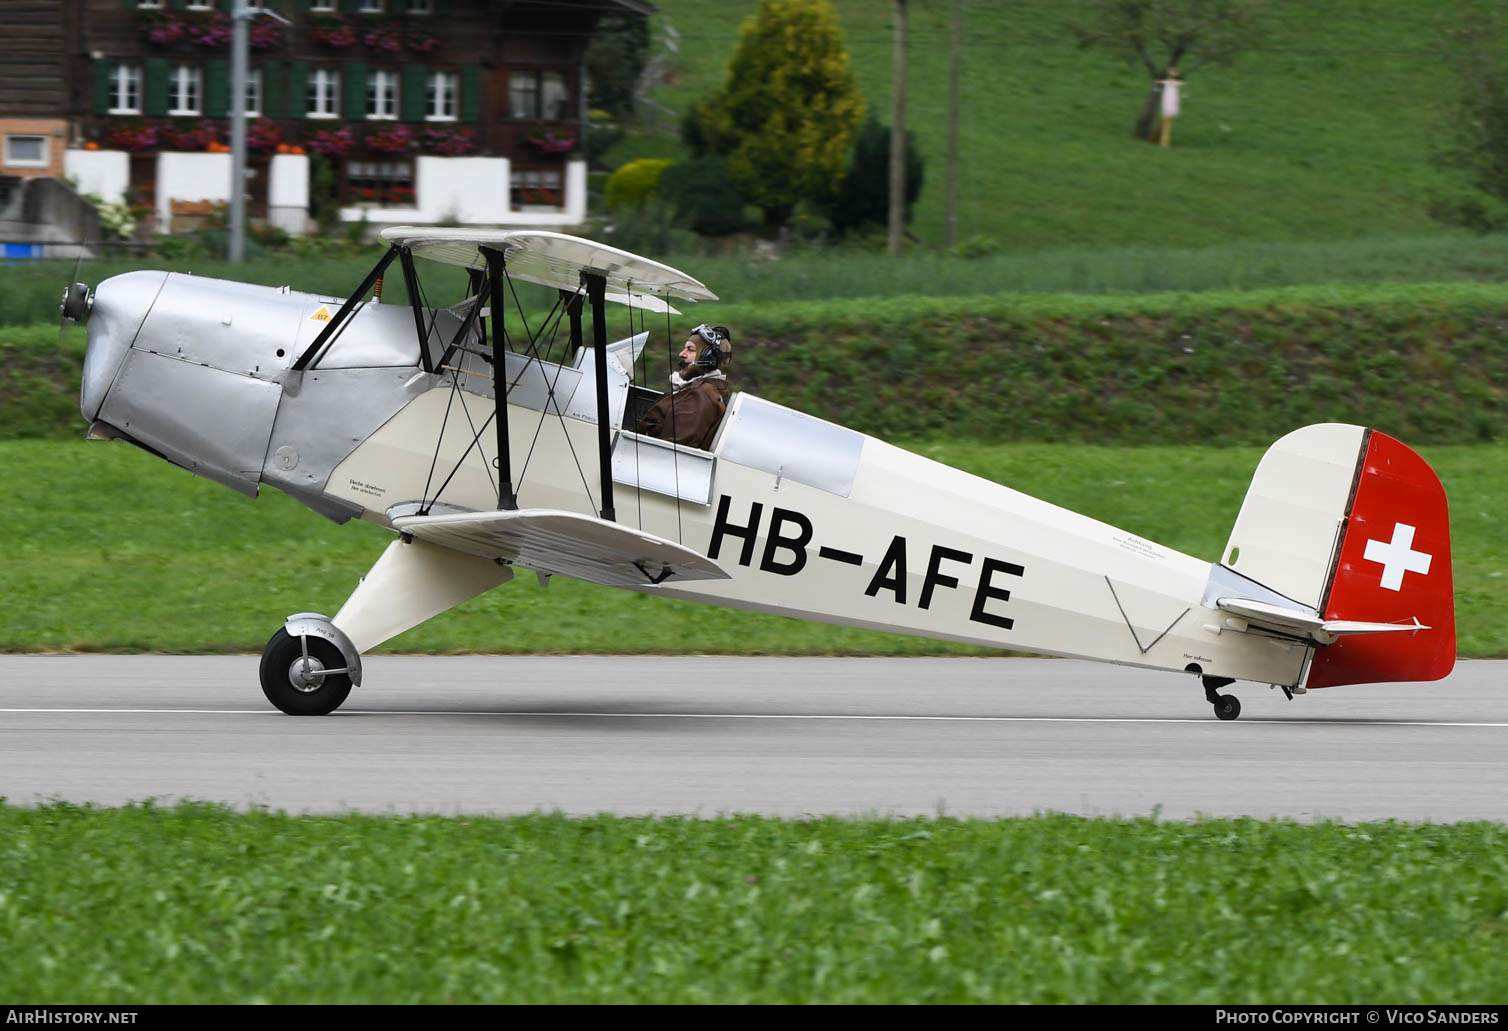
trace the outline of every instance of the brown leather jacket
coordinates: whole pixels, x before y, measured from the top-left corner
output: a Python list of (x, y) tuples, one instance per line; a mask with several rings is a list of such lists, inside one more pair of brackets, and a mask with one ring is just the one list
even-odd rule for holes
[(664, 394), (650, 409), (637, 427), (638, 433), (705, 450), (712, 442), (725, 410), (729, 393), (726, 379), (720, 376), (716, 378), (700, 377), (682, 389)]

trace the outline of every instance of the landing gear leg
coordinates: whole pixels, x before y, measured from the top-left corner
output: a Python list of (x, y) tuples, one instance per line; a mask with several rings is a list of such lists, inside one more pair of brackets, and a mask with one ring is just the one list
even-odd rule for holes
[(1211, 703), (1218, 718), (1225, 721), (1237, 719), (1242, 708), (1239, 701), (1234, 695), (1220, 695), (1217, 690), (1234, 682), (1233, 678), (1218, 677), (1209, 675), (1202, 675), (1201, 680), (1205, 690), (1207, 700)]

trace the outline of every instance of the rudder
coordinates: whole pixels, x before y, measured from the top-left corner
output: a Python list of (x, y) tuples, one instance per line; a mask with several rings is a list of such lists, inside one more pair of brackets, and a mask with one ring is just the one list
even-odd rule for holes
[(1422, 457), (1396, 439), (1374, 430), (1368, 432), (1334, 573), (1321, 609), (1326, 619), (1402, 622), (1414, 619), (1428, 628), (1412, 634), (1385, 634), (1345, 637), (1315, 652), (1306, 685), (1311, 688), (1357, 683), (1439, 680), (1452, 671), (1456, 657), (1452, 573), (1447, 499), (1438, 477)]

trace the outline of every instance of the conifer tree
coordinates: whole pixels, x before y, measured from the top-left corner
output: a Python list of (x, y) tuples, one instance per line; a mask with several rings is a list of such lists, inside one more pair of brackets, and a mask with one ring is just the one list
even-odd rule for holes
[(799, 202), (823, 203), (834, 195), (845, 173), (852, 140), (864, 114), (864, 99), (857, 87), (833, 8), (826, 0), (761, 0), (758, 11), (744, 22), (724, 88), (710, 100), (699, 103), (692, 115), (700, 142), (713, 153), (727, 157), (730, 180), (742, 196), (762, 210), (767, 227), (783, 226)]

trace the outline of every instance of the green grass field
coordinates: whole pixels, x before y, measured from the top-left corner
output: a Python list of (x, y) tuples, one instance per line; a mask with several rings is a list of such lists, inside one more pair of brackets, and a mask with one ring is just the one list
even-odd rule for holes
[[(1129, 138), (1148, 86), (1147, 74), (1105, 53), (1079, 50), (1065, 25), (1087, 13), (1084, 3), (1044, 4), (1023, 0), (968, 0), (962, 68), (959, 181), (959, 238), (982, 234), (1015, 251), (1046, 251), (1073, 245), (1203, 246), (1233, 241), (1340, 240), (1417, 236), (1438, 232), (1424, 210), (1430, 193), (1453, 188), (1453, 180), (1429, 161), (1453, 84), (1437, 30), (1451, 8), (1398, 0), (1367, 2), (1277, 0), (1269, 5), (1272, 30), (1260, 48), (1228, 68), (1207, 67), (1189, 74), (1171, 148), (1164, 150)], [(912, 229), (934, 245), (943, 240), (950, 3), (912, 3), (907, 115), (928, 165)], [(655, 24), (670, 23), (682, 37), (669, 83), (654, 91), (658, 101), (677, 112), (722, 86), (743, 16), (756, 8), (756, 0), (663, 0)], [(883, 123), (891, 120), (892, 0), (835, 0), (859, 86)], [(671, 124), (668, 132), (630, 137), (612, 157), (676, 156), (681, 152)]]
[(60, 805), (25, 810), (0, 804), (0, 998), (27, 1003), (808, 1003), (1503, 1004), (1508, 997), (1508, 830), (1499, 824), (1341, 826), (1218, 820), (1182, 824), (1050, 816), (1005, 820), (570, 819), (543, 814), (509, 819), (369, 816), (293, 817), (196, 805), (99, 810)]
[[(10, 544), (0, 556), (0, 651), (258, 652), (289, 612), (335, 612), (391, 537), (371, 524), (333, 525), (273, 490), (254, 501), (176, 469), (127, 445), (77, 442), (0, 442), (0, 495), (9, 498)], [(850, 654), (899, 655), (986, 654), (979, 649), (651, 597), (558, 578), (545, 590), (526, 575), (394, 639), (384, 649), (403, 652)], [(1202, 558), (1215, 560), (1227, 537), (1262, 449), (1175, 447), (1111, 448), (947, 442), (913, 445), (922, 453)], [(1508, 541), (1498, 516), (1508, 505), (1508, 446), (1423, 447), (1450, 496), (1459, 650), (1466, 657), (1508, 656), (1508, 602), (1501, 585), (1508, 570)]]

